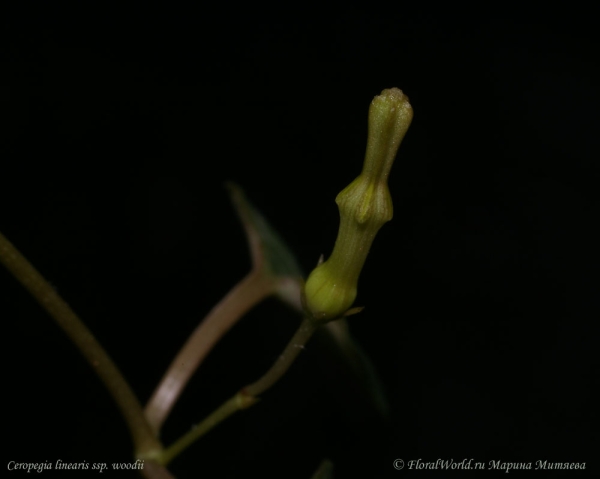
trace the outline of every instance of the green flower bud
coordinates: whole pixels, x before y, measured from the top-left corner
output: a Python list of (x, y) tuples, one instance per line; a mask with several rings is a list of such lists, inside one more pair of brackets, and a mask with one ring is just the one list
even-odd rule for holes
[(356, 297), (358, 279), (373, 240), (382, 225), (393, 217), (393, 206), (387, 183), (390, 170), (400, 144), (411, 122), (413, 113), (407, 97), (397, 88), (385, 90), (373, 99), (369, 110), (368, 137), (366, 154), (362, 172), (354, 181), (338, 194), (336, 200), (340, 213), (340, 227), (333, 252), (327, 261), (320, 263), (312, 272), (307, 279), (304, 290), (304, 299), (305, 309), (315, 320), (325, 322), (341, 317), (348, 312)]

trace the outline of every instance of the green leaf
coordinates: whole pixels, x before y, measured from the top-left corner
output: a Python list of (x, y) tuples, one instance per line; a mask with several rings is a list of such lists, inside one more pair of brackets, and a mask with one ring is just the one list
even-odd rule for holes
[(311, 477), (311, 479), (333, 479), (333, 464), (329, 459), (324, 459), (321, 463), (319, 467), (316, 471)]
[(241, 187), (229, 181), (226, 185), (229, 191), (231, 198), (250, 239), (257, 243), (256, 246), (260, 249), (263, 256), (264, 265), (274, 276), (286, 276), (302, 278), (303, 274), (293, 254), (279, 235), (271, 226), (264, 217), (252, 204), (245, 195)]
[[(341, 361), (348, 368), (352, 378), (360, 385), (360, 389), (364, 392), (367, 400), (382, 418), (386, 418), (389, 414), (389, 407), (382, 383), (376, 370), (370, 358), (350, 333), (346, 319), (343, 318), (326, 324), (320, 337), (328, 343), (328, 348), (331, 352), (335, 352)], [(326, 332), (329, 338), (324, 338)]]
[(244, 227), (250, 247), (250, 251), (254, 268), (261, 269), (275, 280), (275, 292), (282, 301), (293, 308), (302, 312), (300, 297), (303, 283), (303, 273), (295, 257), (282, 238), (246, 197), (241, 187), (229, 181), (226, 185), (229, 191), (230, 197)]

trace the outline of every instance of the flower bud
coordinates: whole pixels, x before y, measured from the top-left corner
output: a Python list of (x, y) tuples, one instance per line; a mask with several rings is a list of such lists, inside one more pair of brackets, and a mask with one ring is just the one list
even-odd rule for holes
[(387, 183), (390, 170), (400, 144), (411, 122), (413, 113), (407, 97), (397, 88), (385, 90), (373, 99), (369, 110), (368, 137), (366, 154), (362, 172), (354, 181), (338, 194), (336, 200), (340, 214), (340, 227), (333, 252), (329, 258), (314, 269), (307, 279), (304, 290), (305, 310), (317, 321), (326, 322), (343, 316), (352, 305), (356, 297), (358, 279), (375, 235), (384, 223), (392, 219), (393, 213), (392, 202)]

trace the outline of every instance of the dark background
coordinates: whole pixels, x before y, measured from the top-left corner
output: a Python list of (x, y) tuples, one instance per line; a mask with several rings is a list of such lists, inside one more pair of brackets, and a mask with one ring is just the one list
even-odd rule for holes
[[(389, 179), (396, 215), (380, 232), (363, 273), (357, 301), (366, 311), (348, 320), (353, 334), (368, 354), (378, 372), (390, 406), (389, 419), (380, 418), (319, 341), (312, 343), (289, 374), (258, 406), (227, 421), (171, 464), (177, 477), (308, 479), (323, 457), (335, 462), (335, 478), (444, 477), (449, 473), (392, 469), (395, 458), (522, 462), (586, 462), (587, 472), (570, 472), (568, 477), (583, 477), (598, 469), (597, 345), (600, 319), (598, 224), (600, 65), (595, 26), (557, 12), (545, 18), (504, 20), (414, 11), (404, 6), (377, 12), (346, 7), (329, 11), (222, 7), (222, 11), (178, 6), (74, 10), (31, 5), (29, 12), (4, 16), (0, 73), (0, 229), (38, 268), (96, 333), (144, 402), (176, 351), (201, 318), (250, 268), (244, 237), (222, 184), (236, 180), (287, 241), (306, 273), (333, 248), (338, 222), (334, 196), (359, 173), (366, 141), (366, 119), (370, 100), (384, 88), (399, 87), (409, 96), (416, 114)], [(132, 449), (124, 423), (92, 370), (53, 322), (4, 269), (0, 271), (0, 312), (4, 358), (5, 461), (130, 461)], [(257, 307), (220, 343), (189, 386), (164, 429), (163, 440), (170, 443), (240, 387), (266, 371), (298, 324), (297, 316), (272, 299)], [(64, 473), (64, 477), (90, 477), (90, 472)]]

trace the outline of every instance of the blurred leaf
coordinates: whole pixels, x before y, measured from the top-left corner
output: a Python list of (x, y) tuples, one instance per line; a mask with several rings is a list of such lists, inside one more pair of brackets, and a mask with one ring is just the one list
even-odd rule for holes
[(380, 378), (371, 360), (355, 339), (351, 336), (346, 319), (343, 318), (327, 324), (325, 328), (327, 332), (337, 347), (339, 353), (342, 357), (342, 361), (348, 366), (354, 379), (361, 385), (361, 389), (366, 393), (369, 401), (381, 417), (387, 417), (389, 413), (389, 407)]
[[(258, 248), (261, 255), (260, 260), (264, 261), (264, 267), (272, 274), (277, 277), (281, 276), (288, 277), (302, 278), (303, 274), (294, 256), (278, 233), (272, 228), (264, 217), (249, 201), (240, 187), (236, 183), (228, 182), (227, 187), (235, 207), (243, 223), (251, 245), (251, 249)], [(255, 259), (253, 250), (253, 261)]]
[(330, 460), (326, 459), (321, 462), (319, 467), (315, 473), (311, 477), (311, 479), (333, 479), (333, 464)]

